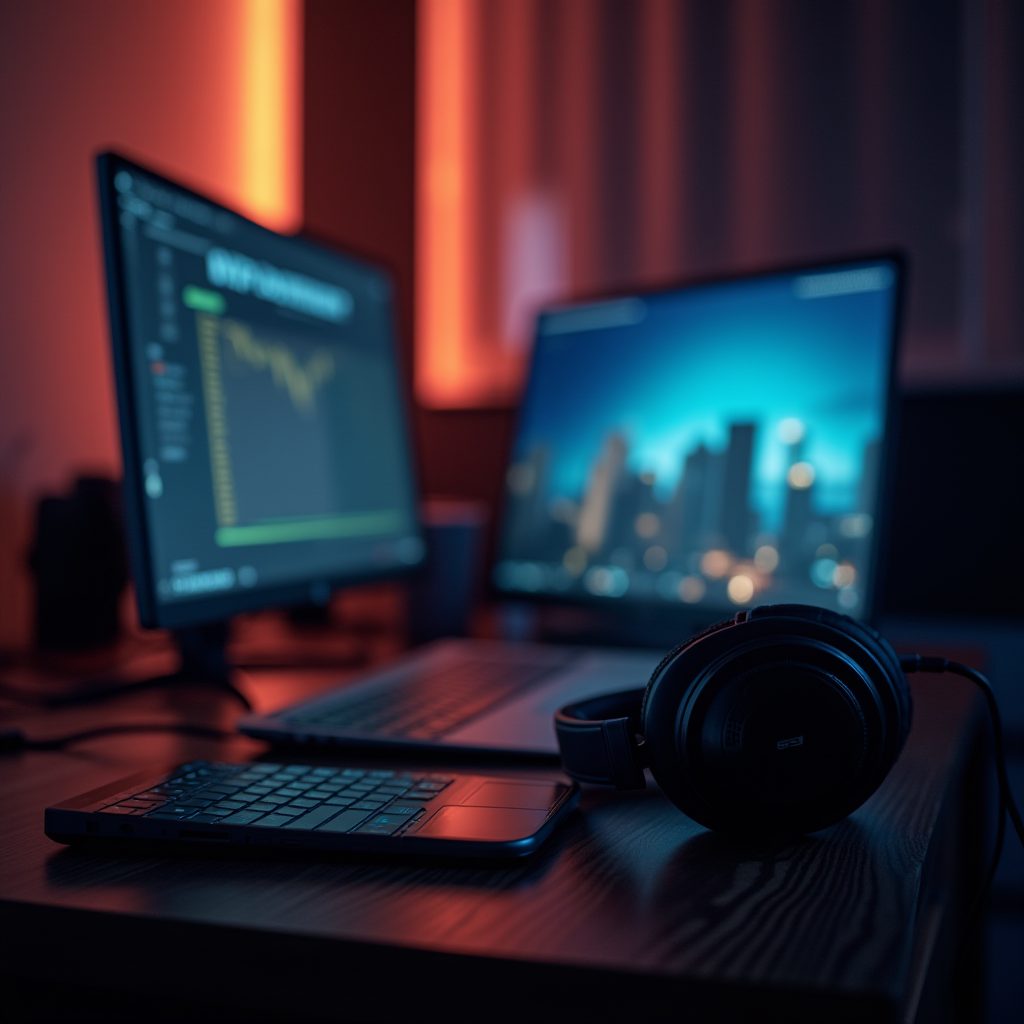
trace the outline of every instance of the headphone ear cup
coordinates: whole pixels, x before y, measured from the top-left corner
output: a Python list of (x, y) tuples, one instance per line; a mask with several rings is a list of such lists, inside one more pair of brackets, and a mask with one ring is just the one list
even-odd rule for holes
[(871, 795), (894, 764), (909, 730), (911, 706), (909, 688), (891, 646), (870, 629), (840, 614), (806, 606), (769, 606), (715, 625), (681, 644), (658, 666), (645, 691), (642, 716), (648, 758), (655, 780), (682, 811), (708, 827), (739, 834), (796, 833), (815, 831), (842, 819)]

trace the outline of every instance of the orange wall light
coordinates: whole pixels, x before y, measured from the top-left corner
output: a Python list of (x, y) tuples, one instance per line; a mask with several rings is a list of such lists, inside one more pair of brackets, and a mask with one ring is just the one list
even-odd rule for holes
[(473, 388), (468, 373), (469, 314), (468, 289), (470, 241), (466, 221), (471, 120), (469, 78), (470, 20), (474, 13), (471, 0), (420, 0), (418, 9), (417, 110), (416, 334), (417, 338), (416, 395), (425, 406), (463, 405)]
[(302, 75), (302, 0), (247, 0), (240, 7), (241, 73), (239, 83), (239, 141), (236, 201), (250, 217), (277, 231), (297, 231), (302, 219), (301, 175)]

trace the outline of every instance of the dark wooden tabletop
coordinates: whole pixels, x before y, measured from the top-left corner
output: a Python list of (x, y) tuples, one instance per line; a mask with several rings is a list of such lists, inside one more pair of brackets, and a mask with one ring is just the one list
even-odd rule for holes
[[(0, 755), (0, 916), (4, 973), (45, 983), (70, 983), (243, 1009), (250, 1020), (286, 1012), (328, 1019), (505, 1019), (531, 1013), (538, 1019), (605, 1019), (645, 1007), (673, 1005), (688, 1019), (899, 1020), (912, 1017), (940, 908), (930, 884), (944, 812), (962, 782), (979, 709), (969, 683), (935, 676), (914, 678), (915, 721), (905, 752), (882, 788), (848, 820), (820, 834), (787, 844), (739, 844), (700, 828), (675, 809), (653, 785), (640, 795), (588, 788), (577, 811), (538, 854), (512, 866), (343, 859), (329, 861), (231, 858), (215, 852), (179, 857), (96, 854), (60, 847), (42, 834), (44, 807), (139, 770), (201, 757), (244, 760), (267, 753), (265, 745), (239, 738), (224, 743), (159, 735), (109, 737), (65, 751)], [(15, 715), (8, 704), (4, 718), (34, 736), (48, 736), (101, 722), (186, 719), (230, 726), (237, 710), (219, 695), (184, 689), (177, 694), (152, 693), (84, 710)], [(250, 673), (243, 682), (260, 710), (269, 710), (337, 680), (337, 672)], [(551, 775), (558, 768), (488, 765), (488, 772)], [(275, 760), (311, 760), (277, 753)]]

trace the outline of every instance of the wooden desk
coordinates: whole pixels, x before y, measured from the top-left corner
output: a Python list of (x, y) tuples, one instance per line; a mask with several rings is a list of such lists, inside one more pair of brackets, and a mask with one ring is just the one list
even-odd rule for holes
[[(915, 722), (905, 753), (879, 792), (851, 818), (823, 834), (785, 845), (738, 845), (692, 824), (652, 787), (641, 796), (588, 789), (579, 810), (538, 855), (512, 867), (343, 860), (331, 862), (226, 859), (213, 853), (176, 859), (79, 853), (54, 844), (42, 834), (43, 807), (150, 765), (198, 757), (246, 759), (266, 749), (253, 741), (210, 742), (151, 736), (102, 739), (65, 753), (26, 753), (0, 757), (0, 931), (6, 1001), (22, 1003), (21, 1019), (67, 1019), (224, 1020), (631, 1020), (642, 1014), (693, 1020), (891, 1020), (978, 1019), (977, 992), (950, 971), (962, 911), (965, 870), (977, 875), (982, 773), (978, 770), (979, 704), (969, 685), (950, 677), (914, 678)], [(152, 719), (175, 711), (169, 695), (155, 693), (104, 707), (19, 721), (36, 736), (113, 719)], [(188, 719), (230, 721), (236, 710), (219, 697), (182, 692)], [(264, 710), (287, 698), (279, 675), (248, 683)], [(306, 672), (303, 686), (315, 690), (331, 677)]]

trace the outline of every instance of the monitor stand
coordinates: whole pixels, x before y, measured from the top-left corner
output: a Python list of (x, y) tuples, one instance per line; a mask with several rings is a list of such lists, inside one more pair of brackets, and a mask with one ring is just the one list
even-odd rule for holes
[(249, 700), (231, 681), (231, 669), (226, 656), (226, 645), (230, 630), (229, 621), (215, 623), (173, 631), (172, 635), (180, 661), (178, 668), (170, 673), (129, 682), (97, 682), (71, 693), (48, 699), (45, 704), (50, 707), (62, 707), (96, 702), (138, 692), (164, 687), (199, 686), (215, 690), (232, 697), (248, 710), (252, 710)]

